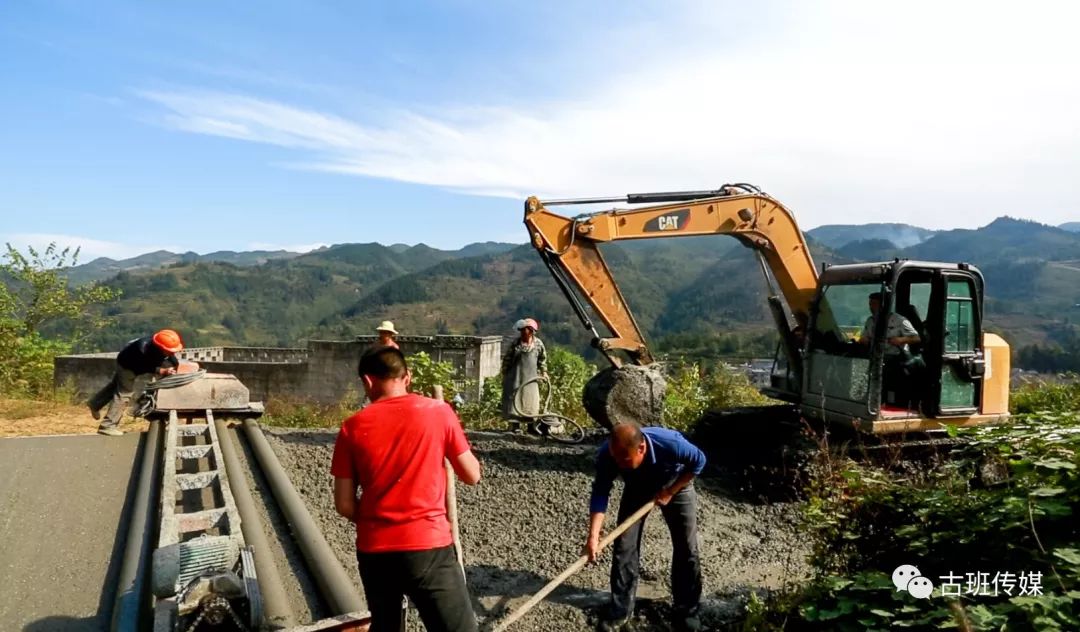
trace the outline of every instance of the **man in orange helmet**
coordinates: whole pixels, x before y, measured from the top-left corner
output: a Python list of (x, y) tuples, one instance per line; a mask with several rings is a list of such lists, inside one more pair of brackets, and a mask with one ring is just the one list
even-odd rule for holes
[[(134, 390), (134, 384), (137, 377), (154, 374), (162, 376), (176, 373), (179, 363), (176, 354), (184, 348), (178, 332), (166, 329), (154, 334), (129, 341), (117, 355), (115, 372), (110, 382), (89, 400), (89, 408), (95, 420), (101, 420), (98, 433), (109, 436), (120, 436), (124, 434), (118, 426)], [(101, 419), (100, 410), (108, 403), (109, 406), (103, 421)]]

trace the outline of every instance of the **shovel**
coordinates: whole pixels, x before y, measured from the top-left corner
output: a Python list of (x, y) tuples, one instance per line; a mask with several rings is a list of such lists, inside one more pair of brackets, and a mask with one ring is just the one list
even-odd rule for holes
[[(583, 555), (558, 576), (552, 580), (496, 627), (494, 632), (502, 632), (519, 619), (539, 603), (556, 588), (585, 566), (588, 561), (588, 557)], [(598, 552), (604, 549), (630, 527), (641, 519), (655, 507), (655, 501), (649, 501), (623, 522), (617, 526), (599, 542)]]

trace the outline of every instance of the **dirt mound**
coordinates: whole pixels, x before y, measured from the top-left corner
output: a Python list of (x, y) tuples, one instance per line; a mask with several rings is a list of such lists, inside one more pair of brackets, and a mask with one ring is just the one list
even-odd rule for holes
[[(459, 512), (468, 586), (483, 630), (514, 609), (579, 557), (586, 533), (588, 499), (597, 444), (567, 446), (533, 438), (494, 433), (469, 433), (470, 441), (483, 466), (483, 479), (477, 487), (458, 485)], [(707, 627), (719, 626), (736, 616), (748, 590), (773, 588), (806, 575), (805, 544), (795, 532), (796, 508), (791, 505), (754, 505), (733, 501), (708, 471), (697, 481), (700, 542), (704, 584), (703, 617)], [(359, 586), (353, 546), (355, 535), (352, 525), (335, 514), (329, 470), (335, 433), (273, 430), (267, 434), (283, 464), (340, 559)], [(609, 596), (610, 549), (603, 554), (600, 563), (575, 575), (514, 626), (514, 630), (592, 630)], [(648, 517), (644, 536), (636, 629), (668, 629), (663, 621), (670, 599), (670, 537), (658, 513)], [(612, 529), (622, 484), (617, 483), (604, 531)], [(423, 629), (413, 613), (409, 629)]]

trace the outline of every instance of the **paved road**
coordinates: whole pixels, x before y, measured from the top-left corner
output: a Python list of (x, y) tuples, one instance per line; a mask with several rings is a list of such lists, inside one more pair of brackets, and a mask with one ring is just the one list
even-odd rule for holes
[(122, 518), (137, 451), (143, 433), (130, 433), (118, 438), (94, 435), (0, 439), (0, 630), (33, 632), (108, 630), (114, 587), (123, 547), (124, 532), (118, 528)]

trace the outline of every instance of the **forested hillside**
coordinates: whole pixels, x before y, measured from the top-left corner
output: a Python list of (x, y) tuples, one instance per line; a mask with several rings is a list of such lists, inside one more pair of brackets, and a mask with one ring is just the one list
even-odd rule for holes
[[(345, 337), (369, 332), (376, 322), (389, 318), (407, 333), (512, 334), (511, 323), (528, 314), (541, 321), (544, 338), (584, 351), (589, 337), (531, 246), (487, 242), (448, 252), (421, 245), (342, 244), (301, 255), (273, 257), (276, 253), (232, 253), (231, 262), (206, 257), (171, 259), (166, 252), (145, 255), (136, 266), (114, 261), (123, 271), (102, 282), (122, 295), (104, 310), (115, 324), (86, 343), (88, 349), (109, 349), (138, 334), (167, 324), (184, 332), (189, 344), (294, 345), (309, 337)], [(807, 232), (816, 265), (895, 258), (972, 262), (987, 278), (987, 326), (1004, 334), (1016, 350), (1038, 343), (1018, 359), (1049, 367), (1048, 354), (1071, 352), (1080, 318), (1080, 233), (1022, 220), (1003, 218), (976, 230), (929, 231), (905, 225), (831, 226)], [(753, 252), (723, 236), (649, 240), (605, 245), (601, 249), (641, 327), (662, 348), (685, 351), (710, 349), (730, 355), (757, 355), (772, 352), (772, 328), (765, 301), (765, 285)], [(71, 279), (86, 279), (86, 265), (72, 269)], [(167, 263), (153, 266), (154, 257)]]

